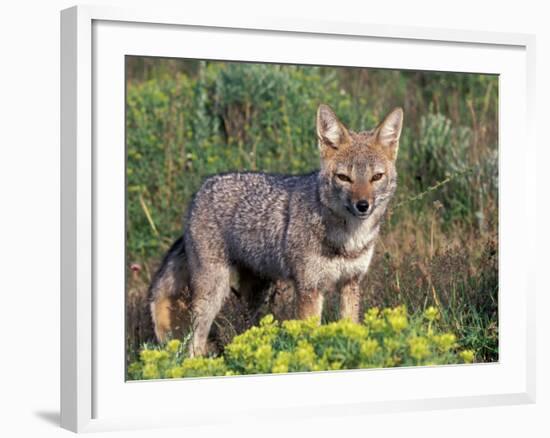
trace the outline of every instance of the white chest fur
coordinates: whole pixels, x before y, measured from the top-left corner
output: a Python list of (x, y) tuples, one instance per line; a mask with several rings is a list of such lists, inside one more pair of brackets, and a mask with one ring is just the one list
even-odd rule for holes
[(307, 282), (316, 288), (323, 289), (333, 289), (340, 283), (355, 279), (360, 281), (367, 272), (371, 261), (374, 250), (374, 243), (368, 249), (356, 257), (335, 256), (337, 257), (315, 256), (309, 257), (307, 261)]
[(328, 247), (332, 247), (333, 251), (328, 250), (326, 254), (310, 254), (306, 261), (306, 283), (311, 287), (322, 289), (335, 289), (338, 285), (353, 279), (360, 280), (366, 275), (373, 255), (375, 243), (379, 229), (379, 222), (376, 217), (371, 217), (365, 221), (350, 223), (343, 227), (339, 226), (332, 227), (327, 230), (326, 242)]
[(366, 274), (371, 261), (374, 250), (374, 245), (371, 245), (364, 253), (357, 257), (338, 257), (325, 260), (325, 267), (324, 271), (326, 278), (325, 282), (332, 283), (336, 283), (340, 281), (346, 281), (354, 278), (361, 279)]

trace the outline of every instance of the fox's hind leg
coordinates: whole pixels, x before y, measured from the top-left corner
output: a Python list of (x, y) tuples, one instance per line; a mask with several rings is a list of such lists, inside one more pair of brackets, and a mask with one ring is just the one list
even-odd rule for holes
[(166, 341), (169, 336), (178, 336), (190, 328), (190, 321), (187, 303), (189, 301), (188, 274), (185, 264), (185, 253), (182, 238), (178, 238), (166, 255), (154, 276), (149, 289), (149, 297), (151, 317), (156, 338), (160, 342)]
[(196, 356), (204, 355), (207, 350), (207, 341), (211, 326), (215, 318), (221, 309), (224, 302), (230, 292), (230, 266), (223, 264), (217, 264), (205, 267), (194, 273), (191, 278), (191, 283), (193, 292), (192, 307), (193, 330), (192, 339), (190, 347), (190, 356)]

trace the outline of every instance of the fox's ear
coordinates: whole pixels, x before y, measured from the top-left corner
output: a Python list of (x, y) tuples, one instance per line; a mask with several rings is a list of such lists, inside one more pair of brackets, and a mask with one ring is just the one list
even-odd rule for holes
[(339, 120), (331, 108), (328, 105), (322, 104), (318, 107), (316, 124), (317, 130), (317, 134), (321, 151), (332, 151), (349, 144), (349, 134), (346, 128)]
[(399, 140), (401, 133), (403, 121), (403, 109), (398, 107), (392, 110), (376, 128), (377, 143), (387, 150), (389, 156), (392, 160), (396, 159), (399, 146)]

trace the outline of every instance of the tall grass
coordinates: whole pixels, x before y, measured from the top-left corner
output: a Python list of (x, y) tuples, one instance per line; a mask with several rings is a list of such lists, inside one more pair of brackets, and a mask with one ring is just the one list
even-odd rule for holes
[[(411, 312), (421, 312), (431, 305), (438, 306), (442, 314), (441, 323), (458, 334), (463, 347), (475, 349), (479, 360), (489, 361), (498, 359), (498, 323), (497, 316), (498, 276), (498, 78), (489, 75), (399, 71), (366, 69), (192, 61), (128, 57), (127, 65), (127, 263), (138, 267), (128, 273), (128, 344), (131, 351), (151, 335), (144, 298), (147, 284), (164, 251), (182, 233), (182, 218), (190, 199), (206, 175), (231, 170), (256, 170), (287, 173), (303, 173), (316, 168), (319, 160), (315, 138), (315, 112), (319, 103), (329, 103), (347, 126), (355, 130), (370, 129), (394, 106), (404, 106), (405, 121), (398, 160), (399, 186), (379, 242), (374, 260), (364, 284), (365, 307), (376, 305), (383, 307), (405, 304)], [(282, 320), (290, 310), (284, 299), (274, 300), (268, 310)], [(337, 300), (333, 300), (324, 318), (335, 319)], [(234, 313), (240, 311), (239, 303), (229, 303)], [(290, 291), (275, 296), (288, 298)], [(237, 334), (245, 327), (232, 327)]]

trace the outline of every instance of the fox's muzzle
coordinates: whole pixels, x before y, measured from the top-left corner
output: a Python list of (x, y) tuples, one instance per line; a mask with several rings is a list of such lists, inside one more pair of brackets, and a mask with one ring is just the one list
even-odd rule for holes
[(350, 202), (346, 208), (352, 215), (360, 219), (364, 219), (368, 217), (372, 211), (374, 207), (373, 203), (372, 203), (365, 199), (362, 199), (354, 202)]
[(366, 200), (360, 200), (355, 203), (355, 207), (359, 214), (365, 214), (368, 212), (369, 206), (369, 202)]

